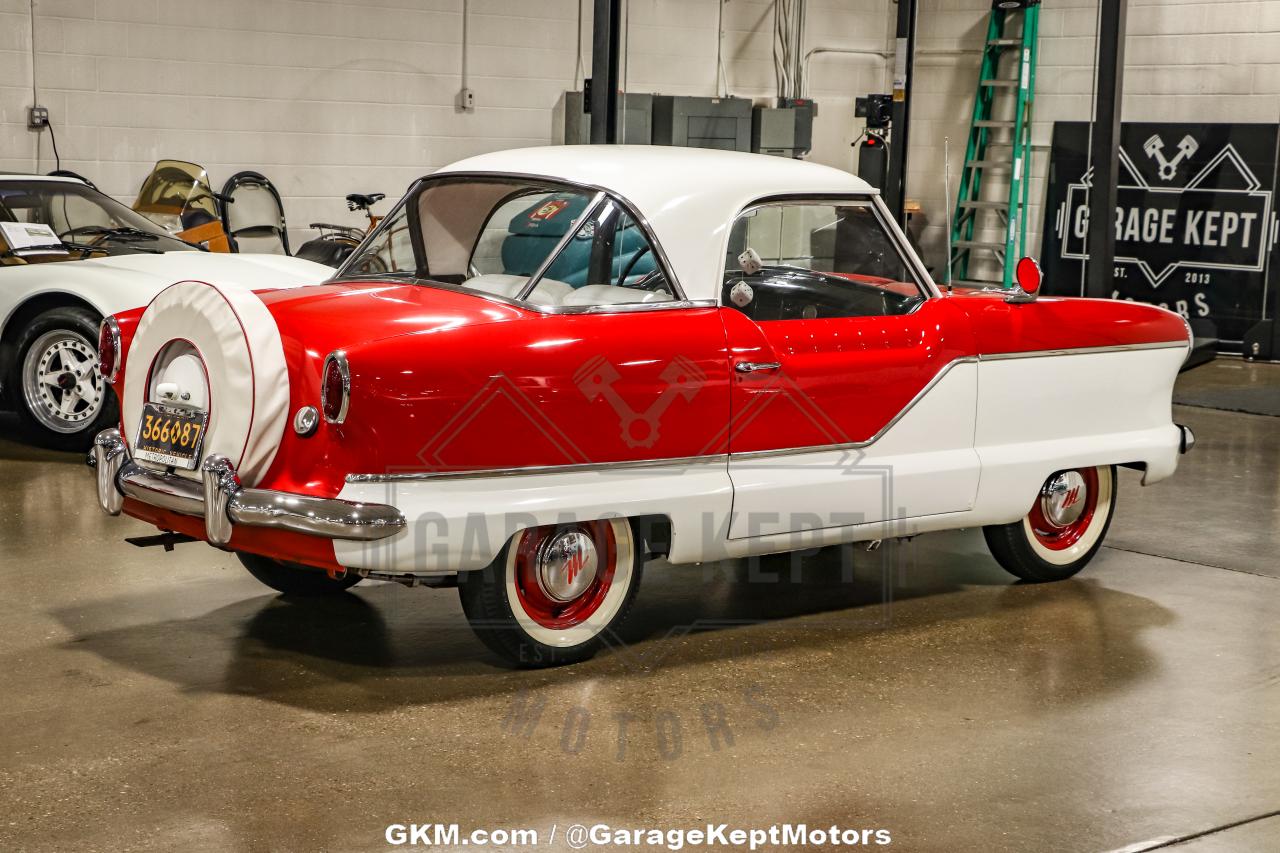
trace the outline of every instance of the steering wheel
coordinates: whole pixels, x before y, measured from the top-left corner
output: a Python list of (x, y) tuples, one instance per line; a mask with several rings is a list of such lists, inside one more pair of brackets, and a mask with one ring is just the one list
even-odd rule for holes
[(655, 269), (636, 281), (626, 284), (619, 284), (620, 287), (650, 292), (670, 292), (666, 279), (661, 270)]
[[(638, 261), (645, 255), (651, 251), (651, 247), (646, 244), (630, 258), (623, 268), (619, 276), (618, 281), (619, 286), (627, 286), (626, 279)], [(640, 281), (642, 282), (649, 278), (651, 274), (646, 276)], [(635, 283), (640, 285), (640, 282)]]

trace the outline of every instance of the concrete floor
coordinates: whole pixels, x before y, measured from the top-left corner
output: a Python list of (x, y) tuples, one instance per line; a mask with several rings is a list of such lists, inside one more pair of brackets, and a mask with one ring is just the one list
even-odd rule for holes
[[(285, 603), (250, 578), (232, 557), (201, 545), (142, 552), (120, 541), (145, 527), (100, 515), (81, 459), (0, 443), (0, 850), (382, 850), (386, 824), (454, 822), (470, 827), (560, 828), (576, 823), (692, 827), (711, 821), (754, 826), (785, 822), (889, 829), (896, 849), (917, 851), (1146, 850), (1194, 835), (1178, 851), (1276, 850), (1280, 839), (1280, 420), (1180, 407), (1175, 416), (1195, 428), (1201, 443), (1174, 479), (1145, 490), (1125, 471), (1109, 546), (1079, 579), (1055, 585), (1014, 586), (987, 555), (979, 534), (939, 534), (856, 558), (852, 581), (844, 579), (838, 548), (793, 563), (784, 558), (689, 569), (650, 564), (624, 646), (573, 668), (533, 672), (508, 670), (471, 637), (454, 593), (365, 584), (341, 600), (304, 605)], [(1257, 380), (1280, 383), (1280, 367), (1265, 367)]]

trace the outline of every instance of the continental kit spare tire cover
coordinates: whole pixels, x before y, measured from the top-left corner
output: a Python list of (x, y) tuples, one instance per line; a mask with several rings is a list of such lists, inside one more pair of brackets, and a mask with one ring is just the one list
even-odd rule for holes
[[(122, 408), (125, 439), (133, 444), (151, 383), (151, 372), (158, 356), (171, 341), (186, 341), (198, 352), (207, 373), (210, 419), (201, 459), (217, 453), (228, 458), (234, 466), (244, 486), (255, 486), (267, 471), (279, 447), (288, 418), (289, 384), (286, 363), (278, 327), (264, 303), (251, 290), (186, 280), (169, 286), (154, 298), (141, 317), (128, 352)], [(198, 470), (175, 472), (196, 480), (201, 476)]]

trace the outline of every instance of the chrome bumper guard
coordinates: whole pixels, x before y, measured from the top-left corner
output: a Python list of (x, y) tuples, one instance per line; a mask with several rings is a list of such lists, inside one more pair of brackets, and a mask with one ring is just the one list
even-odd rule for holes
[(171, 473), (149, 470), (132, 461), (118, 430), (110, 428), (96, 436), (91, 462), (96, 471), (98, 500), (103, 511), (112, 516), (120, 514), (125, 496), (170, 511), (204, 519), (207, 539), (212, 545), (223, 546), (230, 542), (235, 525), (283, 530), (332, 539), (372, 541), (395, 535), (407, 526), (403, 514), (393, 506), (360, 503), (242, 487), (231, 462), (221, 455), (212, 455), (202, 464), (200, 483)]

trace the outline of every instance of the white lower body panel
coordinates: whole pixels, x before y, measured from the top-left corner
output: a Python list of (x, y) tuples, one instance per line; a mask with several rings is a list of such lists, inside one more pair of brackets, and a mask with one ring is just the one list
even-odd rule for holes
[(598, 470), (346, 484), (340, 499), (396, 505), (408, 520), (407, 530), (389, 539), (367, 543), (335, 541), (336, 559), (347, 568), (441, 576), (486, 567), (516, 531), (536, 525), (614, 517), (663, 516), (672, 522), (671, 563), (691, 563), (1018, 521), (1027, 513), (1044, 481), (1057, 470), (1105, 465), (1139, 465), (1145, 469), (1144, 483), (1157, 482), (1175, 471), (1182, 437), (1171, 419), (1172, 386), (1186, 353), (1185, 346), (1082, 354), (992, 359), (957, 365), (878, 440), (854, 451), (830, 450), (726, 462), (723, 458), (653, 467), (603, 467)]

